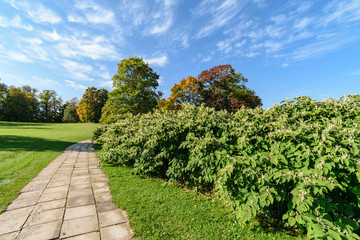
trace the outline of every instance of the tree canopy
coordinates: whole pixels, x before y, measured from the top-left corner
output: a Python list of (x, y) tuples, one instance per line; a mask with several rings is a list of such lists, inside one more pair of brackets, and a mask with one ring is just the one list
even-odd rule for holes
[(94, 87), (90, 87), (88, 88), (87, 88), (80, 101), (77, 107), (77, 113), (82, 123), (83, 122), (99, 122), (99, 121), (101, 117), (102, 109), (106, 102), (108, 98), (108, 91), (105, 89), (98, 89)]
[(159, 75), (146, 63), (141, 58), (135, 57), (131, 57), (123, 60), (118, 64), (118, 72), (112, 77), (114, 90), (110, 92), (109, 97), (104, 108), (102, 119), (103, 122), (108, 122), (116, 115), (127, 113), (137, 114), (146, 113), (155, 108), (162, 94), (161, 92), (157, 91)]
[(40, 100), (39, 102), (40, 114), (40, 121), (43, 122), (60, 122), (62, 118), (60, 111), (62, 104), (62, 99), (59, 97), (57, 97), (57, 93), (53, 90), (43, 90), (38, 96)]
[(196, 105), (203, 104), (209, 107), (213, 107), (217, 110), (226, 110), (230, 112), (234, 112), (244, 106), (250, 108), (254, 108), (262, 105), (261, 100), (258, 96), (255, 95), (255, 92), (247, 88), (245, 84), (248, 80), (240, 73), (236, 73), (230, 64), (222, 65), (216, 66), (208, 70), (202, 71), (197, 78), (190, 76), (185, 79), (182, 79), (179, 84), (175, 84), (171, 89), (171, 96), (166, 100), (162, 100), (158, 103), (158, 107), (167, 110), (174, 110), (181, 109), (181, 103), (191, 103)]

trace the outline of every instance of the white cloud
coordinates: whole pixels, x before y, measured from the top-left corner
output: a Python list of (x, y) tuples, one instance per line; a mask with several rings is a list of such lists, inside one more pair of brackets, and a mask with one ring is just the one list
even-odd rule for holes
[[(115, 24), (116, 20), (115, 18), (115, 14), (113, 11), (106, 9), (99, 5), (91, 2), (82, 1), (78, 1), (75, 3), (75, 7), (80, 10), (81, 10), (85, 17), (87, 21), (88, 22), (98, 24), (96, 23), (111, 24)], [(80, 22), (82, 23), (87, 22), (82, 17), (70, 15), (69, 14), (68, 19), (71, 22)]]
[(253, 1), (259, 8), (263, 8), (266, 7), (267, 3), (266, 5), (266, 0), (253, 0)]
[(287, 16), (284, 14), (279, 14), (281, 15), (274, 16), (269, 19), (274, 22), (277, 26), (278, 25), (285, 23), (287, 19)]
[(102, 65), (96, 67), (100, 68), (99, 69), (99, 71), (97, 71), (97, 75), (107, 80), (112, 79), (112, 77), (109, 72), (106, 66)]
[(13, 51), (14, 50), (10, 50), (5, 53), (4, 52), (5, 57), (12, 60), (26, 63), (29, 63), (34, 62), (29, 58), (25, 55), (25, 54)]
[(302, 2), (298, 8), (296, 10), (297, 13), (302, 13), (308, 10), (312, 7), (312, 3), (310, 2)]
[(225, 54), (229, 53), (232, 49), (232, 45), (230, 41), (224, 40), (226, 41), (222, 41), (218, 43), (217, 44), (218, 50), (225, 53)]
[(173, 24), (175, 16), (174, 15), (174, 6), (176, 5), (176, 1), (170, 0), (166, 0), (162, 2), (158, 1), (158, 3), (160, 2), (159, 10), (155, 12), (152, 14), (153, 22), (153, 26), (150, 30), (149, 33), (153, 35), (160, 34), (162, 34), (168, 31)]
[(356, 0), (351, 0), (347, 1), (333, 1), (329, 3), (325, 10), (324, 18), (322, 20), (323, 23), (328, 24), (332, 22), (343, 23), (356, 21), (360, 20), (360, 1)]
[(80, 23), (84, 23), (86, 22), (85, 19), (79, 16), (75, 15), (68, 15), (67, 19), (68, 19), (69, 22)]
[(287, 67), (291, 64), (288, 63), (284, 63), (280, 66), (283, 67)]
[(79, 38), (73, 37), (70, 39), (65, 39), (59, 43), (56, 47), (61, 54), (66, 57), (85, 57), (90, 58), (94, 60), (105, 59), (119, 59), (119, 55), (116, 50), (114, 45), (113, 45), (107, 40), (102, 36), (93, 36), (90, 38)]
[(195, 36), (195, 39), (200, 39), (208, 36), (221, 27), (225, 26), (232, 19), (242, 10), (243, 5), (239, 5), (239, 2), (234, 0), (227, 0), (223, 2), (217, 2), (216, 6), (214, 6), (214, 1), (203, 0), (193, 13), (199, 16), (202, 16), (210, 14), (212, 18), (209, 24), (201, 28)]
[(62, 21), (61, 17), (50, 9), (47, 8), (42, 5), (31, 4), (31, 6), (27, 6), (26, 12), (33, 21), (37, 23), (49, 23), (54, 24), (59, 23)]
[(201, 62), (205, 63), (209, 62), (212, 58), (212, 56), (210, 55), (206, 57), (201, 59)]
[(68, 86), (70, 86), (75, 89), (84, 90), (87, 88), (87, 87), (81, 84), (79, 84), (73, 81), (69, 80), (65, 80), (65, 82), (66, 82)]
[(299, 30), (306, 28), (311, 22), (312, 24), (312, 19), (310, 18), (306, 18), (308, 17), (304, 18), (297, 22), (294, 27), (297, 29), (301, 29)]
[(158, 80), (158, 83), (160, 86), (165, 85), (164, 77), (162, 76), (160, 76)]
[(113, 81), (104, 81), (102, 82), (98, 85), (105, 87), (112, 88), (113, 86)]
[(322, 56), (325, 54), (333, 51), (345, 44), (352, 41), (354, 39), (347, 38), (349, 39), (330, 39), (313, 43), (304, 46), (294, 51), (291, 55), (293, 59), (298, 61), (301, 60), (317, 58)]
[(49, 41), (58, 41), (62, 39), (63, 39), (57, 32), (54, 28), (52, 32), (43, 32), (42, 34), (45, 39)]
[(18, 15), (17, 15), (9, 21), (7, 18), (0, 16), (0, 26), (3, 27), (10, 27), (21, 28), (29, 31), (33, 30), (33, 27), (31, 25), (23, 24), (20, 16)]
[(158, 66), (162, 67), (166, 65), (168, 61), (168, 59), (166, 55), (162, 56), (156, 57), (145, 59), (144, 58), (144, 62), (146, 62), (150, 65)]
[(360, 70), (356, 71), (355, 71), (345, 74), (348, 76), (360, 76)]
[(67, 71), (69, 73), (73, 76), (72, 77), (80, 80), (93, 81), (93, 79), (89, 76), (92, 72), (93, 71), (93, 67), (90, 65), (77, 62), (69, 60), (64, 60), (61, 64)]
[(44, 78), (35, 76), (32, 76), (32, 80), (34, 80), (34, 82), (35, 82), (37, 86), (47, 87), (52, 88), (56, 87), (60, 87), (62, 85), (59, 82), (48, 78)]

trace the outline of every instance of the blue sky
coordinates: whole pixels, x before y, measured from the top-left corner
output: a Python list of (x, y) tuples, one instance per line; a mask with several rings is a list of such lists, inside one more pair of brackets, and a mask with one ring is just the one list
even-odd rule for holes
[(117, 72), (117, 64), (124, 58), (136, 56), (142, 57), (161, 76), (159, 89), (168, 98), (171, 86), (190, 75), (197, 76), (202, 71), (221, 64), (231, 64), (235, 70), (249, 79), (247, 86), (256, 92), (263, 101), (264, 108), (268, 108), (285, 99), (300, 96), (309, 96), (320, 101), (329, 97), (338, 98), (346, 94), (360, 94), (360, 0), (317, 1), (243, 0), (201, 0), (197, 1), (183, 0), (144, 1), (136, 0), (104, 0), (100, 1), (78, 0), (47, 1), (31, 0), (0, 0), (0, 78), (3, 83), (16, 86), (29, 85), (39, 90), (48, 89), (55, 90), (65, 101), (75, 97), (80, 99), (86, 88), (92, 87), (112, 89), (112, 76)]

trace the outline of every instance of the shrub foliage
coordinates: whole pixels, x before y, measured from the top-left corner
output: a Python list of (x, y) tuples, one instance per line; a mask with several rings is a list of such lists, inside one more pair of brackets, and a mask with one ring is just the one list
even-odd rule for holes
[(309, 238), (342, 239), (359, 239), (360, 193), (360, 96), (346, 96), (338, 100), (331, 99), (321, 102), (315, 101), (307, 97), (300, 97), (282, 102), (268, 110), (243, 108), (235, 113), (230, 113), (200, 106), (186, 105), (182, 111), (162, 111), (141, 115), (126, 115), (116, 123), (97, 130), (97, 137), (102, 146), (100, 157), (103, 162), (132, 166), (136, 173), (155, 175), (166, 178), (170, 181), (178, 181), (204, 191), (212, 191), (220, 197), (229, 201), (243, 224), (257, 215), (280, 219), (287, 226), (305, 230)]

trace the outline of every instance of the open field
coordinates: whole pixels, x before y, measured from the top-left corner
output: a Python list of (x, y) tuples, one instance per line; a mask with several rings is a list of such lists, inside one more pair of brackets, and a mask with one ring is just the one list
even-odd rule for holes
[(86, 139), (91, 139), (93, 132), (97, 125), (95, 124), (74, 124), (52, 123), (28, 123), (0, 122), (0, 213), (4, 210), (9, 203), (17, 196), (19, 192), (32, 178), (36, 176), (38, 172), (59, 155), (70, 145)]

